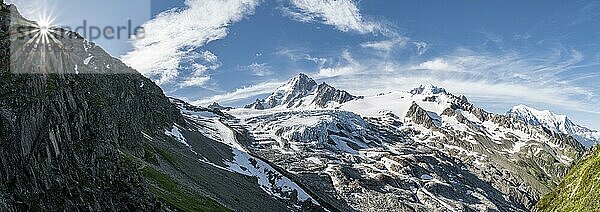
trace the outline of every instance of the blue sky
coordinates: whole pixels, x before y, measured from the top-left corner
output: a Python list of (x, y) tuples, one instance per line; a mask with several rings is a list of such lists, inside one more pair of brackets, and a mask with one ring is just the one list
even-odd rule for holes
[[(124, 3), (114, 0), (113, 8), (125, 8), (134, 4), (142, 6), (136, 9), (113, 9), (109, 12), (90, 13), (98, 9), (81, 4), (70, 9), (80, 11), (61, 16), (78, 20), (76, 14), (93, 14), (90, 19), (107, 20), (117, 24), (132, 17), (146, 28), (147, 35), (144, 39), (98, 42), (110, 52), (155, 81), (170, 95), (201, 104), (217, 101), (227, 105), (239, 106), (266, 95), (287, 79), (301, 71), (317, 79), (360, 95), (367, 95), (396, 90), (408, 90), (421, 84), (437, 84), (456, 94), (464, 94), (473, 102), (489, 111), (501, 113), (520, 103), (569, 115), (575, 121), (596, 129), (600, 129), (600, 110), (597, 106), (600, 102), (600, 84), (595, 82), (600, 79), (600, 1), (480, 1), (458, 0), (453, 1), (381, 0), (362, 1), (344, 0), (331, 1), (321, 0), (158, 0)], [(53, 0), (75, 5), (74, 0)]]

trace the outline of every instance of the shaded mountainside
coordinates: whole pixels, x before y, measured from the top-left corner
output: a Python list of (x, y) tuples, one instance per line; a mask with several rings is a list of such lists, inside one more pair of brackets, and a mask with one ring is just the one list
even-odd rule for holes
[[(2, 4), (0, 10), (1, 29), (0, 76), (0, 208), (10, 211), (149, 211), (158, 210), (201, 211), (205, 210), (218, 211), (286, 211), (312, 207), (310, 203), (301, 206), (295, 190), (285, 196), (277, 197), (281, 192), (266, 193), (256, 176), (240, 173), (226, 168), (225, 161), (231, 161), (236, 156), (230, 147), (198, 131), (207, 128), (184, 117), (180, 108), (164, 95), (161, 89), (151, 81), (75, 33), (59, 29), (51, 29), (57, 39), (52, 43), (70, 47), (58, 52), (30, 51), (24, 48), (27, 40), (13, 39), (8, 35), (18, 35), (20, 26), (33, 30), (36, 24), (21, 17), (15, 7)], [(226, 116), (222, 113), (203, 108), (195, 108), (217, 117)]]
[(589, 155), (583, 157), (569, 172), (556, 189), (544, 196), (537, 205), (537, 209), (540, 211), (600, 211), (600, 147), (595, 147), (590, 153)]
[[(39, 72), (26, 74), (28, 68), (42, 70), (37, 62), (42, 59), (33, 51), (30, 58), (11, 58), (11, 45), (22, 45), (21, 40), (9, 42), (8, 33), (2, 33), (2, 46), (0, 70), (0, 159), (0, 207), (12, 210), (131, 210), (138, 209), (149, 210), (160, 207), (145, 187), (144, 180), (132, 164), (124, 158), (124, 151), (138, 155), (144, 153), (138, 142), (144, 139), (139, 132), (158, 133), (161, 128), (183, 120), (156, 85), (122, 64), (117, 68), (129, 70), (128, 74), (113, 75), (109, 74), (89, 75), (46, 74)], [(19, 16), (15, 8), (2, 5), (1, 12), (3, 22), (1, 28), (5, 32), (30, 23)], [(52, 55), (59, 59), (43, 68), (56, 71), (64, 65), (77, 63), (67, 53)], [(84, 42), (77, 37), (63, 42), (78, 42), (73, 46), (79, 51), (84, 51)], [(88, 49), (96, 54), (101, 51), (97, 46)], [(148, 86), (139, 87), (142, 82)]]

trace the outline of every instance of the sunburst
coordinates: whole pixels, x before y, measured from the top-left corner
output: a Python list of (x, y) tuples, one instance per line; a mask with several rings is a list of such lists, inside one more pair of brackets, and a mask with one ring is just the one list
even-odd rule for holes
[(54, 43), (60, 43), (56, 37), (54, 36), (58, 33), (57, 32), (54, 28), (55, 27), (54, 23), (55, 19), (50, 15), (49, 14), (51, 13), (44, 13), (36, 20), (36, 24), (34, 26), (33, 34), (33, 38), (35, 38), (35, 43), (38, 44), (46, 45)]
[[(62, 30), (56, 26), (55, 21), (56, 19), (48, 12), (40, 12), (37, 16), (32, 19), (35, 21), (30, 21), (23, 19), (18, 19), (13, 24), (17, 26), (16, 31), (17, 39), (22, 41), (20, 42), (15, 42), (11, 48), (16, 47), (10, 51), (14, 51), (11, 60), (22, 67), (32, 66), (38, 68), (25, 68), (25, 70), (39, 70), (46, 73), (52, 70), (52, 66), (61, 54), (59, 51), (63, 50), (62, 35)], [(37, 10), (40, 11), (48, 11), (46, 10)]]

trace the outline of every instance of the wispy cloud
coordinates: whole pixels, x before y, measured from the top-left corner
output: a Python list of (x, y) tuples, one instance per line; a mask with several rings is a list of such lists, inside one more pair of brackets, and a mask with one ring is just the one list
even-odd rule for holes
[(302, 51), (297, 49), (281, 48), (276, 52), (276, 55), (280, 56), (284, 56), (286, 57), (293, 62), (297, 62), (303, 60), (309, 61), (314, 63), (317, 65), (322, 66), (329, 61), (325, 58), (312, 56)]
[[(261, 0), (185, 0), (186, 7), (181, 9), (175, 9), (164, 12), (143, 25), (145, 29), (145, 38), (133, 41), (134, 50), (122, 57), (123, 61), (161, 85), (178, 81), (185, 81), (179, 86), (194, 86), (202, 84), (210, 78), (206, 73), (210, 70), (214, 70), (216, 66), (212, 65), (217, 57), (213, 54), (198, 54), (199, 48), (212, 41), (224, 38), (228, 33), (228, 26), (233, 23), (238, 22), (246, 16), (252, 14)], [(181, 71), (188, 71), (192, 73), (191, 78), (178, 79)], [(197, 66), (192, 70), (181, 69), (190, 64), (200, 64), (207, 69)], [(209, 65), (201, 64), (208, 61)]]
[(408, 38), (404, 37), (399, 37), (401, 38), (396, 38), (388, 40), (378, 41), (374, 41), (366, 42), (361, 44), (361, 47), (366, 48), (374, 49), (375, 50), (388, 52), (398, 47), (403, 47), (407, 45), (409, 40)]
[(305, 22), (318, 22), (333, 26), (337, 29), (344, 32), (350, 32), (350, 31), (362, 34), (377, 33), (388, 34), (390, 32), (386, 26), (380, 22), (366, 19), (361, 13), (355, 1), (351, 0), (290, 0), (292, 5), (291, 7), (285, 7), (283, 12), (287, 15), (298, 21)]
[(452, 65), (444, 59), (440, 58), (437, 58), (432, 60), (426, 61), (422, 63), (415, 67), (417, 69), (423, 69), (436, 71), (453, 70), (462, 70), (462, 68), (457, 66)]
[[(571, 83), (559, 81), (557, 75), (561, 71), (571, 70), (582, 66), (582, 53), (572, 49), (562, 49), (560, 54), (555, 52), (533, 56), (520, 54), (516, 52), (499, 53), (479, 52), (464, 48), (460, 48), (449, 54), (421, 61), (411, 61), (404, 63), (377, 58), (358, 59), (352, 56), (350, 50), (344, 50), (338, 58), (320, 58), (324, 61), (340, 61), (333, 64), (328, 62), (324, 63), (311, 73), (315, 78), (329, 83), (358, 95), (373, 95), (383, 92), (408, 90), (421, 84), (435, 84), (446, 88), (456, 94), (461, 94), (481, 102), (493, 102), (497, 104), (540, 103), (570, 110), (596, 114), (600, 112), (594, 105), (600, 102), (594, 94), (594, 90)], [(272, 91), (263, 89), (276, 88), (278, 84), (272, 84), (270, 88), (261, 84), (227, 94), (225, 99), (232, 100), (250, 97), (254, 94), (264, 94)], [(307, 59), (315, 57), (295, 51), (284, 51), (295, 58)], [(215, 99), (223, 99), (222, 95)]]
[(337, 64), (332, 65), (328, 66), (324, 64), (321, 64), (317, 77), (321, 78), (332, 77), (343, 75), (350, 75), (358, 73), (364, 70), (364, 67), (357, 61), (356, 61), (348, 50), (344, 50), (341, 55), (340, 58), (341, 61)]
[(256, 62), (249, 65), (239, 67), (239, 68), (244, 71), (248, 71), (252, 73), (252, 75), (261, 77), (270, 76), (274, 74), (272, 67), (265, 63), (256, 63)]
[(211, 103), (216, 102), (223, 104), (226, 104), (232, 102), (243, 100), (247, 100), (251, 101), (250, 98), (265, 94), (269, 94), (279, 87), (285, 83), (283, 82), (265, 82), (247, 87), (240, 88), (235, 90), (235, 91), (206, 98), (194, 101), (192, 104), (197, 105), (206, 105)]

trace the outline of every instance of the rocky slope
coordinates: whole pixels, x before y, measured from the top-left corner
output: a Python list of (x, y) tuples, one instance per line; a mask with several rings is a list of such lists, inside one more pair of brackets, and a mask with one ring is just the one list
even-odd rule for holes
[(507, 114), (520, 119), (532, 125), (536, 125), (545, 127), (550, 130), (560, 133), (571, 135), (585, 146), (589, 148), (600, 143), (600, 132), (583, 127), (574, 123), (565, 115), (559, 115), (547, 110), (542, 111), (523, 105), (519, 105), (512, 108)]
[[(319, 209), (318, 202), (273, 167), (230, 145), (235, 133), (219, 123), (228, 116), (216, 109), (198, 108), (184, 108), (183, 103), (166, 98), (161, 89), (151, 81), (75, 33), (56, 28), (48, 30), (55, 39), (45, 40), (29, 39), (21, 33), (40, 32), (36, 23), (23, 19), (13, 6), (0, 4), (0, 42), (0, 181), (0, 209), (11, 211), (204, 211), (279, 211)], [(31, 49), (31, 42), (60, 47), (55, 51)], [(204, 120), (199, 114), (210, 116)]]
[[(10, 210), (54, 211), (59, 210), (150, 210), (162, 207), (148, 190), (138, 170), (124, 157), (125, 151), (135, 155), (144, 154), (138, 142), (144, 139), (139, 132), (156, 133), (171, 123), (184, 121), (164, 96), (160, 88), (133, 70), (112, 59), (98, 47), (86, 42), (77, 36), (65, 37), (61, 43), (74, 46), (72, 50), (50, 54), (39, 51), (26, 51), (21, 48), (27, 40), (13, 39), (8, 35), (18, 35), (14, 30), (20, 27), (30, 27), (36, 24), (21, 18), (14, 7), (2, 4), (0, 11), (2, 23), (2, 47), (0, 69), (0, 149), (0, 207)], [(71, 74), (76, 64), (83, 64), (82, 52), (86, 56), (95, 54), (98, 63), (103, 62), (114, 64), (113, 70), (123, 71), (117, 77), (108, 70), (99, 70), (100, 75), (81, 75)], [(55, 33), (69, 33), (61, 30)]]
[[(489, 113), (472, 105), (464, 96), (454, 96), (444, 89), (429, 85), (420, 87), (408, 92), (395, 92), (345, 101), (323, 107), (303, 107), (295, 101), (292, 105), (300, 107), (274, 107), (235, 109), (227, 112), (237, 118), (228, 120), (229, 124), (241, 132), (246, 132), (248, 150), (295, 175), (299, 183), (333, 208), (344, 211), (353, 210), (368, 211), (373, 209), (409, 211), (483, 210), (518, 211), (530, 210), (544, 193), (555, 187), (573, 162), (583, 154), (584, 147), (570, 136), (552, 131), (510, 116)], [(314, 99), (310, 94), (288, 89), (279, 89), (268, 99), (299, 99), (285, 97), (308, 96)], [(306, 76), (300, 75), (285, 85), (293, 84)], [(299, 93), (303, 95), (277, 95), (281, 93), (290, 94)], [(310, 85), (317, 85), (309, 79)], [(281, 101), (286, 105), (291, 101)]]
[(600, 211), (600, 148), (596, 147), (587, 155), (582, 158), (569, 172), (567, 176), (563, 179), (558, 187), (548, 194), (543, 197), (537, 205), (537, 210), (542, 211)]

